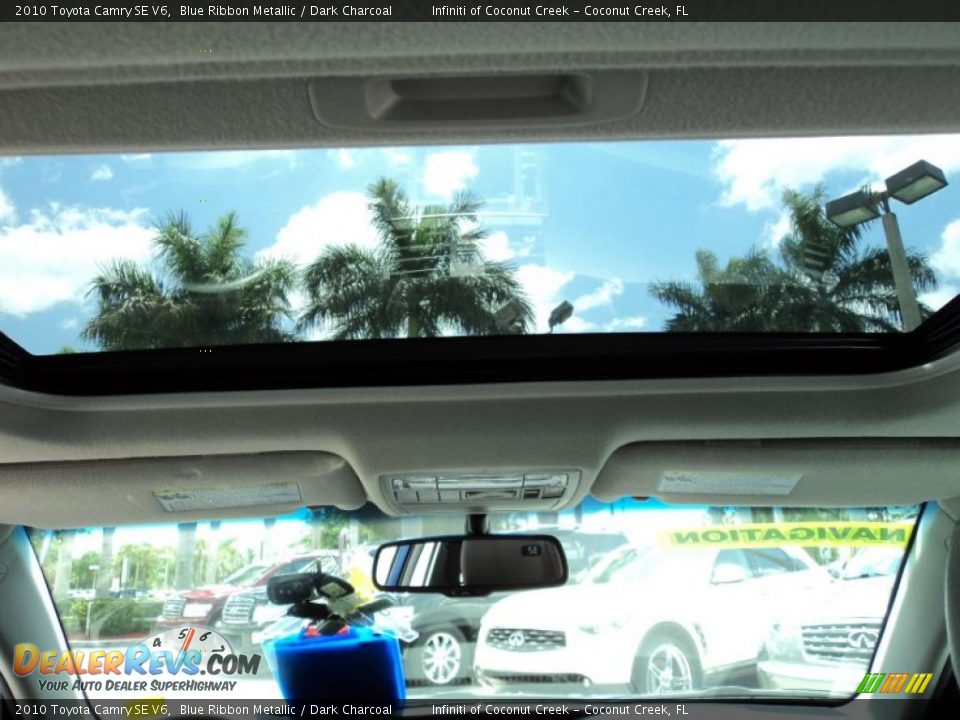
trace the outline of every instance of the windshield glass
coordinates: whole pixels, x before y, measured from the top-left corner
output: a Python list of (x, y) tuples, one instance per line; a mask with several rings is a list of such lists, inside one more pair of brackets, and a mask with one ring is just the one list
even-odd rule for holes
[[(305, 149), (0, 158), (0, 331), (36, 354), (300, 341), (554, 333), (718, 332), (898, 332), (905, 327), (883, 223), (885, 180), (923, 160), (948, 176), (960, 166), (957, 136), (876, 137), (606, 142), (386, 148)], [(960, 288), (959, 186), (928, 178), (922, 199), (908, 207), (892, 195), (914, 288), (902, 288), (922, 319), (945, 304)], [(826, 204), (864, 189), (859, 225)]]
[[(574, 510), (557, 513), (524, 512), (490, 516), (492, 532), (554, 534), (582, 570), (561, 587), (469, 597), (381, 593), (372, 585), (373, 554), (377, 544), (402, 538), (463, 533), (464, 519), (458, 516), (388, 517), (369, 505), (355, 512), (320, 509), (277, 518), (67, 530), (32, 530), (30, 535), (71, 644), (86, 653), (130, 650), (141, 643), (160, 650), (181, 650), (188, 637), (205, 661), (218, 652), (242, 658), (232, 673), (192, 678), (187, 696), (280, 699), (282, 691), (271, 649), (284, 638), (303, 637), (309, 645), (310, 621), (287, 616), (290, 604), (271, 604), (266, 596), (266, 577), (321, 567), (351, 584), (359, 603), (389, 597), (392, 606), (374, 614), (374, 629), (399, 647), (404, 682), (409, 699), (493, 698), (535, 695), (546, 699), (680, 696), (734, 686), (746, 697), (767, 694), (848, 697), (856, 692), (879, 641), (896, 578), (918, 515), (918, 507), (831, 509), (670, 506), (654, 501), (623, 500), (606, 504), (590, 499)], [(168, 670), (156, 676), (121, 675), (107, 679), (142, 681), (142, 686), (81, 685), (90, 695), (105, 699), (178, 695), (177, 687), (153, 683), (182, 680)], [(94, 679), (32, 666), (22, 653), (20, 671), (40, 681)], [(243, 580), (244, 587), (230, 587), (224, 579)]]
[(269, 569), (270, 565), (266, 563), (257, 563), (240, 569), (223, 580), (223, 584), (230, 585), (244, 585), (249, 584), (259, 578)]
[(883, 548), (870, 548), (863, 550), (855, 555), (844, 565), (842, 574), (845, 579), (854, 579), (879, 576), (893, 576), (898, 572), (902, 558), (900, 554), (895, 551)]

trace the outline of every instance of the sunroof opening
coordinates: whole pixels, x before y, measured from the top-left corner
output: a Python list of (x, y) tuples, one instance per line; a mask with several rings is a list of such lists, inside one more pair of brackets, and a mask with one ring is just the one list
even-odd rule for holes
[(960, 194), (948, 180), (960, 167), (960, 135), (527, 144), (18, 157), (0, 160), (0, 330), (33, 354), (334, 340), (526, 334), (711, 332), (896, 333), (912, 329), (957, 294), (960, 281)]

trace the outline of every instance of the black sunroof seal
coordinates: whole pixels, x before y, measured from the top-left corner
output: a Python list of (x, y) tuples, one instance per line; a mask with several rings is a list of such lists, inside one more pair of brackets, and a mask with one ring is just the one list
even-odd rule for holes
[(310, 342), (34, 356), (0, 333), (0, 379), (22, 390), (73, 396), (120, 395), (183, 392), (535, 382), (754, 376), (864, 375), (901, 370), (927, 363), (952, 352), (960, 342), (960, 298), (956, 298), (911, 333), (882, 334), (736, 333), (641, 333), (470, 337)]

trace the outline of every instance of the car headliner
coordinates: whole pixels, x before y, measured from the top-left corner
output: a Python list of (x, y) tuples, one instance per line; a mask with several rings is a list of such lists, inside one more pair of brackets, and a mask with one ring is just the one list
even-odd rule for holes
[[(608, 138), (699, 137), (955, 131), (960, 119), (960, 26), (939, 23), (793, 24), (496, 23), (293, 24), (271, 23), (67, 24), (11, 23), (0, 26), (0, 154), (213, 148), (282, 147)], [(940, 499), (948, 510), (959, 511), (957, 482), (949, 471), (960, 446), (925, 439), (954, 437), (960, 424), (960, 357), (951, 355), (916, 368), (869, 376), (602, 381), (202, 393), (156, 396), (67, 398), (0, 387), (0, 522), (56, 527), (280, 513), (293, 508), (282, 505), (165, 514), (151, 494), (159, 479), (200, 471), (202, 484), (229, 481), (238, 487), (263, 482), (263, 465), (250, 460), (250, 453), (281, 453), (270, 479), (289, 477), (299, 483), (304, 504), (356, 507), (367, 498), (392, 513), (377, 483), (382, 473), (552, 467), (580, 468), (584, 480), (571, 505), (592, 490), (601, 497), (658, 496), (676, 502), (752, 505), (874, 505)], [(631, 118), (572, 127), (419, 127), (335, 128), (318, 122), (308, 98), (310, 82), (347, 78), (581, 71), (595, 73), (615, 70), (647, 88), (641, 110)], [(794, 494), (668, 495), (657, 489), (664, 451), (681, 461), (690, 457), (715, 470), (790, 468), (804, 476)], [(835, 443), (842, 438), (868, 439), (858, 450)], [(801, 448), (767, 441), (776, 439), (809, 439)], [(742, 440), (756, 451), (746, 458)]]

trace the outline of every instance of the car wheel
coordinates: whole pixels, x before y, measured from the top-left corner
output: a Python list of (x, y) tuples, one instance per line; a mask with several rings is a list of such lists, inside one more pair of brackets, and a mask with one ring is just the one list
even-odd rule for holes
[(702, 673), (697, 652), (690, 640), (678, 632), (658, 632), (645, 640), (640, 649), (635, 660), (631, 676), (631, 690), (638, 694), (654, 696), (672, 696), (700, 689)]
[(462, 633), (455, 627), (441, 627), (422, 631), (420, 638), (412, 649), (411, 662), (407, 665), (414, 679), (422, 680), (431, 685), (448, 685), (460, 681), (469, 676), (471, 660), (466, 640)]

